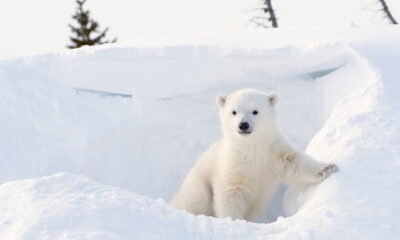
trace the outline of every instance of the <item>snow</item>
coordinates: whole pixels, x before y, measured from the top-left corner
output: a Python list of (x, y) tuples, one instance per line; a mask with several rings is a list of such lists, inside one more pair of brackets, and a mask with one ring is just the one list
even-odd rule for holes
[[(320, 31), (308, 32), (295, 40), (296, 32), (280, 30), (269, 33), (229, 34), (138, 43), (134, 45), (90, 48), (55, 54), (49, 54), (0, 61), (0, 183), (0, 239), (329, 239), (397, 239), (400, 233), (397, 227), (400, 217), (398, 185), (400, 164), (399, 89), (397, 78), (397, 65), (400, 59), (400, 31), (396, 28), (361, 28), (332, 33)], [(282, 128), (292, 143), (320, 161), (337, 163), (340, 170), (322, 183), (307, 189), (291, 189), (284, 195), (285, 187), (279, 191), (264, 216), (255, 223), (191, 215), (170, 207), (168, 203), (197, 157), (220, 136), (215, 96), (246, 87), (251, 87), (280, 94), (278, 113)], [(128, 95), (99, 94), (97, 90)], [(76, 91), (81, 88), (96, 90), (91, 92)]]

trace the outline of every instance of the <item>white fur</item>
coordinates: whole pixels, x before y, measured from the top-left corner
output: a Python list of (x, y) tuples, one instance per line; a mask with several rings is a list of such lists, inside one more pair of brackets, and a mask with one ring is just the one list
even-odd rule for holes
[[(337, 169), (334, 164), (328, 164), (315, 161), (305, 154), (296, 150), (288, 144), (279, 131), (276, 123), (275, 108), (277, 100), (277, 94), (267, 95), (256, 90), (246, 89), (235, 92), (227, 97), (221, 96), (216, 99), (220, 109), (219, 114), (223, 134), (223, 138), (208, 149), (201, 157), (188, 174), (181, 187), (171, 203), (174, 207), (185, 210), (191, 213), (219, 217), (230, 217), (234, 219), (254, 220), (262, 213), (273, 194), (278, 184), (282, 181), (290, 185), (297, 184), (311, 184), (318, 183), (325, 179), (329, 174)], [(240, 134), (239, 123), (244, 122), (249, 123), (250, 134)], [(252, 113), (256, 110), (257, 114)]]

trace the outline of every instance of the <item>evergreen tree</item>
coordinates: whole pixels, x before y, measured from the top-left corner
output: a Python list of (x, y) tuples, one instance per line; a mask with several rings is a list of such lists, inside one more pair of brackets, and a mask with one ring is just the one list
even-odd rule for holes
[[(111, 41), (103, 40), (105, 37), (108, 30), (108, 26), (105, 30), (101, 31), (98, 30), (99, 26), (97, 22), (89, 17), (90, 11), (82, 9), (86, 0), (76, 0), (77, 5), (77, 11), (72, 17), (78, 22), (78, 27), (76, 27), (71, 24), (68, 25), (71, 29), (74, 35), (75, 36), (69, 37), (73, 44), (66, 46), (71, 49), (78, 48), (85, 45), (93, 46), (94, 45), (99, 45), (107, 43), (113, 43), (117, 41), (116, 37)], [(91, 36), (95, 34), (96, 32), (98, 36)]]

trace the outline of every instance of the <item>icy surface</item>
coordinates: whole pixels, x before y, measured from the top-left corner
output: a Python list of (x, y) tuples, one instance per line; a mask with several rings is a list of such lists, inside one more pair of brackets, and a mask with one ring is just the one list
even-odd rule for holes
[[(281, 31), (275, 34), (222, 39), (196, 44), (120, 47), (79, 50), (69, 54), (54, 54), (0, 61), (0, 182), (0, 239), (397, 239), (400, 234), (398, 226), (400, 219), (399, 193), (400, 147), (400, 86), (397, 75), (400, 52), (397, 42), (400, 38), (400, 31), (389, 32), (385, 29), (372, 34), (369, 30), (328, 43), (317, 42), (306, 45), (302, 39), (295, 45)], [(320, 185), (307, 189), (289, 189), (282, 208), (283, 189), (279, 192), (258, 224), (190, 215), (174, 209), (167, 204), (198, 156), (220, 136), (215, 96), (244, 87), (253, 87), (261, 90), (277, 92), (280, 96), (278, 112), (282, 129), (295, 146), (306, 151), (320, 161), (335, 162), (341, 170)], [(76, 92), (77, 88), (132, 94), (132, 98), (84, 92)]]

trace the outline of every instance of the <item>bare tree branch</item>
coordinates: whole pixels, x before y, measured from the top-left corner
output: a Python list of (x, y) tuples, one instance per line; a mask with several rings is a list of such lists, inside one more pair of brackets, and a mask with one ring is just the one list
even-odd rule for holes
[(257, 26), (258, 27), (269, 28), (271, 27), (262, 22), (266, 20), (266, 18), (259, 17), (255, 17), (249, 20)]
[(265, 2), (266, 8), (264, 8), (264, 12), (267, 13), (269, 13), (270, 17), (269, 21), (270, 20), (272, 24), (273, 29), (278, 27), (278, 24), (274, 9), (273, 9), (271, 0), (265, 0)]
[(381, 3), (382, 7), (382, 12), (383, 10), (385, 14), (392, 24), (398, 24), (398, 23), (393, 16), (390, 11), (389, 8), (386, 3), (385, 0), (377, 0)]
[[(262, 0), (262, 2), (263, 2), (261, 7), (255, 9), (255, 10), (262, 11), (262, 15), (261, 16), (257, 16), (250, 19), (250, 22), (254, 23), (257, 26), (267, 28), (273, 27), (271, 28), (277, 28), (278, 24), (275, 12), (273, 8), (271, 0)], [(272, 24), (268, 24), (269, 21)]]

